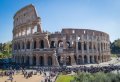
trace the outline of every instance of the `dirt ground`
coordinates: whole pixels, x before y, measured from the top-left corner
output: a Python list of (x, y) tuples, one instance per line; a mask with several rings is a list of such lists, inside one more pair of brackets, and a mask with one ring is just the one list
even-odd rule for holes
[[(41, 82), (42, 79), (43, 81), (43, 75), (37, 75), (39, 74), (35, 75), (31, 76), (33, 77), (27, 78), (29, 79), (24, 78), (24, 76), (20, 74), (16, 74), (12, 77), (14, 78), (13, 81), (14, 82)], [(0, 82), (6, 82), (4, 81), (8, 82), (12, 82), (11, 81), (7, 79), (10, 77), (5, 76), (4, 77), (0, 77)]]

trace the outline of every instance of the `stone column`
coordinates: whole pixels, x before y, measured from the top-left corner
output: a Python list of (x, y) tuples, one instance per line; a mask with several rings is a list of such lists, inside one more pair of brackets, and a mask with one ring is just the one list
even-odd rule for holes
[(84, 53), (84, 38), (82, 34), (81, 38), (82, 40), (81, 44), (82, 56)]
[(89, 45), (90, 45), (88, 40), (87, 43), (87, 54), (89, 54)]
[(90, 63), (90, 57), (91, 56), (87, 55), (87, 63)]
[(33, 65), (33, 56), (31, 55), (30, 54), (29, 59), (30, 65)]
[(65, 50), (66, 46), (66, 37), (64, 35), (63, 40), (63, 47)]
[(30, 44), (30, 49), (32, 52), (33, 48), (33, 39), (31, 39)]
[(82, 54), (82, 64), (84, 64), (84, 56)]
[(92, 56), (92, 63), (95, 63), (94, 56)]
[(84, 42), (81, 42), (81, 43), (82, 55), (84, 54)]
[(75, 59), (74, 58), (74, 54), (72, 54), (70, 55), (71, 59), (71, 65), (76, 65)]
[(47, 58), (46, 54), (45, 53), (44, 56), (44, 66), (47, 66), (48, 65), (47, 61), (48, 63)]
[(87, 54), (89, 54), (89, 36), (87, 34), (87, 45), (86, 43), (87, 47)]
[(78, 56), (78, 36), (76, 34), (76, 52)]
[(27, 26), (25, 29), (25, 36), (27, 36)]
[(39, 61), (39, 57), (37, 53), (36, 58), (36, 65), (39, 66), (40, 65)]
[(33, 28), (35, 27), (31, 26), (31, 34), (33, 34)]
[(26, 62), (26, 56), (22, 56), (24, 57), (24, 65)]
[(26, 45), (27, 41), (28, 40), (24, 40), (24, 49), (26, 52), (27, 45), (26, 47), (27, 43)]

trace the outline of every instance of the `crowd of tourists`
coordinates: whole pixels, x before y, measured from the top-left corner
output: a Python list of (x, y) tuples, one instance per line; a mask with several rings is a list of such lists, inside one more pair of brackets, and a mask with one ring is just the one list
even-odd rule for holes
[(25, 78), (27, 79), (33, 76), (34, 75), (38, 75), (36, 74), (42, 75), (42, 73), (45, 78), (43, 82), (52, 82), (52, 80), (50, 80), (58, 74), (63, 72), (67, 74), (73, 72), (77, 73), (78, 72), (87, 72), (91, 73), (102, 72), (109, 73), (107, 72), (118, 71), (120, 70), (120, 65), (110, 65), (108, 66), (100, 66), (102, 67), (98, 66), (94, 67), (92, 66), (88, 67), (86, 66), (72, 67), (40, 67), (29, 69), (22, 68), (22, 67), (18, 70), (12, 68), (8, 70), (4, 71), (1, 71), (0, 73), (0, 77), (8, 76), (9, 77), (8, 80), (10, 80), (12, 82), (14, 78), (13, 77), (15, 73), (19, 73), (20, 72), (24, 77)]

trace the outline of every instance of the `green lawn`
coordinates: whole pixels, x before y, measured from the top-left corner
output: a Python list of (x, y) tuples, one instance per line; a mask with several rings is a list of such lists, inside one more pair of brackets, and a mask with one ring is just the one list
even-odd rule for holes
[(74, 79), (74, 76), (68, 75), (59, 75), (56, 81), (57, 82), (69, 82)]

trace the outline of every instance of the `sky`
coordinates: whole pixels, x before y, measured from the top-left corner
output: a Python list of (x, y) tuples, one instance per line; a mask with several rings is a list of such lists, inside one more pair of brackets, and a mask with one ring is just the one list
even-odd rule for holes
[(2, 41), (2, 43), (10, 41), (12, 41), (12, 37), (13, 37), (12, 33), (13, 27), (13, 17), (16, 12), (20, 9), (27, 5), (32, 4), (34, 5), (37, 11), (38, 16), (41, 18), (42, 28), (43, 30), (47, 30), (51, 32), (60, 31), (61, 31), (62, 28), (74, 28), (85, 29), (89, 29), (101, 31), (108, 33), (110, 37), (110, 41), (112, 42), (117, 39), (120, 38), (120, 0), (0, 0), (0, 44)]

